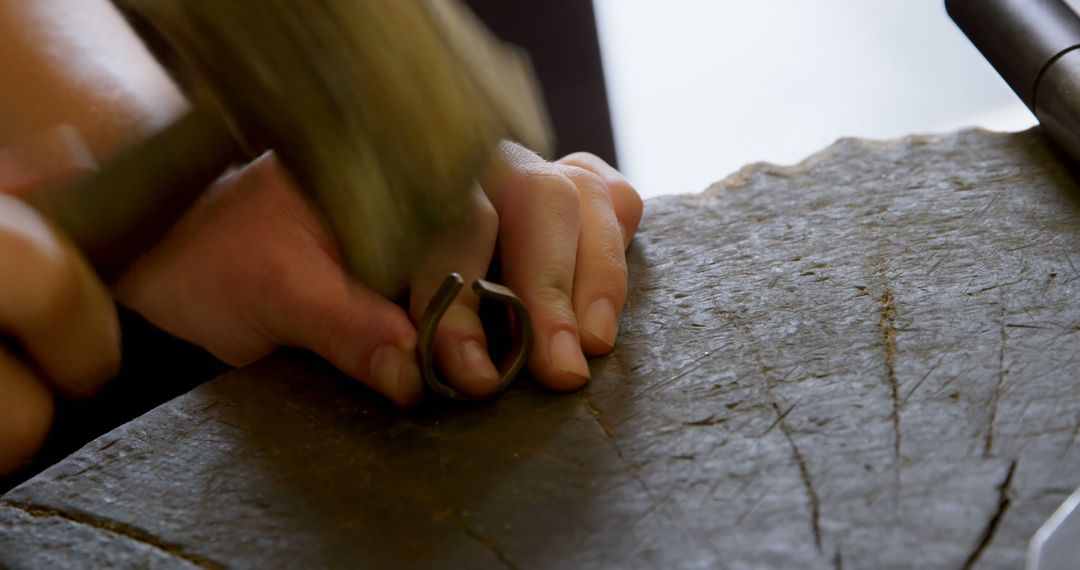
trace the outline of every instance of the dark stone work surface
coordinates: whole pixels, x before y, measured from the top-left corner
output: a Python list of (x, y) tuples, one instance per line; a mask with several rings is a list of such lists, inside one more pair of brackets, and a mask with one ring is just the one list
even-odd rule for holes
[(1080, 331), (1080, 218), (1073, 175), (1037, 132), (1006, 134), (969, 131), (883, 143), (844, 140), (795, 167), (750, 166), (700, 195), (650, 200), (645, 227), (631, 249), (631, 295), (616, 353), (593, 363), (594, 383), (576, 395), (549, 395), (525, 381), (496, 401), (470, 408), (440, 404), (403, 416), (308, 356), (288, 352), (219, 378), (111, 432), (0, 498), (0, 566), (308, 567), (577, 568), (1020, 568), (1032, 533), (1080, 481), (1080, 392), (1076, 385)]

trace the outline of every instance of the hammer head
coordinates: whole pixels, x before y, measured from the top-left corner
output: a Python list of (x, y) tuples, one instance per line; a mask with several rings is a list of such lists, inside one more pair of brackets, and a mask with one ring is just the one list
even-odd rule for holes
[(477, 173), (491, 157), (499, 140), (512, 136), (543, 152), (550, 144), (545, 114), (526, 57), (501, 44), (454, 0), (117, 0), (120, 6), (151, 26), (168, 43), (172, 57), (193, 80), (195, 101), (209, 101), (225, 118), (236, 136), (250, 148), (272, 148), (322, 213), (337, 236), (348, 267), (358, 279), (383, 294), (400, 292), (436, 233), (460, 214)]

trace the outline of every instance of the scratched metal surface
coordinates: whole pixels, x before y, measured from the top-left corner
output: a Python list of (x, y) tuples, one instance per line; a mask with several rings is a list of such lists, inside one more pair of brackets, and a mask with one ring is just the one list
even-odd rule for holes
[(592, 362), (595, 379), (586, 391), (561, 397), (521, 384), (496, 401), (475, 407), (433, 407), (402, 416), (307, 356), (289, 352), (221, 377), (103, 437), (0, 499), (0, 566), (80, 565), (208, 567), (382, 567), (1019, 568), (1029, 536), (1080, 481), (1080, 393), (1075, 384), (1080, 337), (1080, 222), (1074, 179), (1037, 133), (965, 133), (884, 143), (844, 140), (795, 167), (751, 166), (700, 195), (648, 201), (646, 226), (632, 247), (631, 293), (619, 346), (612, 356)]

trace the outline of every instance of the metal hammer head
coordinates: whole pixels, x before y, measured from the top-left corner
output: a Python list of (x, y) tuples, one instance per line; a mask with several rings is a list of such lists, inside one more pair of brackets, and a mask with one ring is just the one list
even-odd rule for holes
[(347, 265), (358, 279), (381, 293), (399, 292), (434, 234), (462, 210), (475, 175), (491, 157), (500, 138), (514, 137), (543, 152), (549, 144), (547, 122), (526, 58), (501, 44), (453, 0), (116, 0), (122, 9), (148, 24), (170, 46), (170, 61), (179, 63), (192, 80), (193, 99), (213, 105), (248, 148), (272, 148), (322, 212), (338, 238)]

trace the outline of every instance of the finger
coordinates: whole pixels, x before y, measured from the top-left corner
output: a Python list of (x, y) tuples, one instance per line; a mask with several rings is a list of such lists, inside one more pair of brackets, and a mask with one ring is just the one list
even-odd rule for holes
[(10, 353), (0, 348), (0, 477), (10, 474), (27, 464), (35, 452), (43, 443), (52, 422), (55, 407), (50, 393), (28, 368)]
[[(409, 304), (412, 321), (418, 325), (432, 297), (448, 274), (456, 271), (468, 283), (484, 277), (488, 270), (498, 234), (498, 216), (490, 202), (477, 185), (469, 196), (470, 203), (462, 220), (441, 237), (413, 281)], [(465, 288), (448, 308), (441, 320), (435, 334), (434, 352), (437, 366), (453, 387), (473, 397), (484, 397), (492, 394), (498, 388), (500, 377), (497, 369), (490, 359), (487, 342), (481, 322), (477, 314), (478, 298), (471, 288)]]
[(99, 282), (86, 262), (70, 243), (52, 231), (37, 213), (16, 199), (0, 195), (0, 275), (19, 275), (17, 279), (0, 279), (0, 328), (15, 338), (57, 390), (69, 396), (85, 396), (94, 392), (118, 370), (120, 358), (119, 343), (119, 328), (114, 305), (105, 287)]
[(74, 178), (96, 170), (97, 164), (87, 145), (75, 129), (69, 126), (58, 126), (40, 133), (16, 145), (0, 150), (0, 192), (16, 196), (23, 197), (37, 190), (69, 181)]
[(592, 356), (606, 354), (613, 349), (618, 327), (618, 319), (626, 297), (627, 273), (623, 237), (614, 209), (611, 195), (605, 181), (588, 170), (565, 165), (565, 173), (578, 189), (581, 207), (581, 224), (573, 289), (573, 304), (581, 331), (582, 348), (586, 354)]
[(403, 407), (417, 403), (422, 397), (422, 382), (416, 360), (416, 332), (404, 310), (388, 300), (350, 279), (332, 259), (302, 260), (302, 267), (292, 267), (275, 287), (280, 293), (271, 297), (279, 301), (268, 313), (273, 313), (270, 336), (282, 344), (308, 349), (323, 357), (340, 370)]
[(558, 163), (582, 168), (591, 172), (602, 179), (610, 192), (612, 205), (622, 233), (624, 249), (628, 246), (641, 221), (643, 210), (643, 202), (637, 191), (620, 172), (595, 155), (588, 153), (578, 152), (559, 159)]
[(505, 142), (501, 147), (505, 168), (491, 170), (498, 173), (495, 178), (482, 181), (493, 200), (500, 217), (499, 249), (504, 281), (524, 302), (532, 317), (535, 345), (529, 363), (529, 368), (542, 384), (554, 390), (570, 390), (579, 388), (589, 380), (589, 370), (581, 349), (577, 321), (571, 300), (580, 223), (579, 191), (558, 165), (553, 165), (519, 146)]

